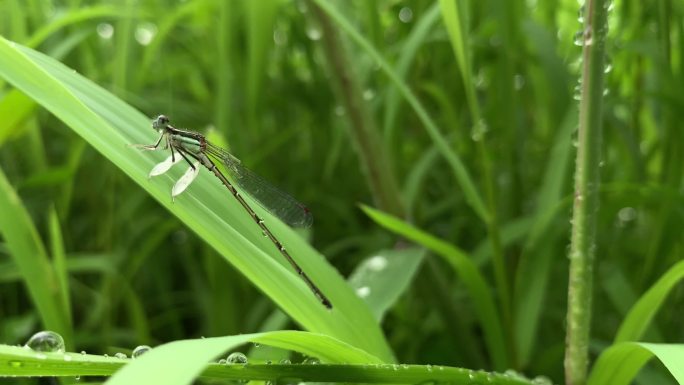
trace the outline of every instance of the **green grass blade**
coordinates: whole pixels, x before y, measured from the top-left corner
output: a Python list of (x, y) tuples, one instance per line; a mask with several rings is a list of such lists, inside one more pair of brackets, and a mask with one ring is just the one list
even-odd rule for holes
[(34, 48), (38, 46), (52, 35), (60, 30), (72, 25), (95, 19), (117, 17), (123, 17), (123, 13), (114, 7), (108, 5), (83, 8), (78, 8), (74, 9), (37, 30), (25, 44), (30, 47)]
[[(72, 327), (71, 307), (69, 279), (69, 275), (67, 266), (66, 255), (64, 247), (64, 241), (57, 212), (55, 208), (51, 206), (48, 216), (48, 223), (50, 238), (50, 247), (55, 275), (59, 283), (58, 286), (61, 291), (60, 296), (62, 309), (67, 322), (70, 328)], [(67, 340), (67, 350), (71, 347), (71, 340)]]
[(680, 261), (668, 270), (635, 304), (625, 318), (617, 332), (615, 342), (622, 342), (639, 340), (647, 329), (656, 313), (666, 298), (672, 290), (684, 277), (684, 261)]
[[(0, 376), (80, 376), (95, 375), (106, 376), (116, 372), (107, 385), (162, 383), (167, 385), (188, 384), (198, 377), (220, 380), (266, 380), (295, 379), (299, 382), (396, 383), (448, 382), (455, 384), (485, 383), (507, 385), (530, 385), (530, 381), (505, 374), (490, 373), (459, 368), (412, 365), (382, 365), (379, 358), (324, 335), (293, 331), (274, 332), (178, 341), (157, 347), (134, 360), (70, 353), (39, 353), (21, 347), (0, 345)], [(319, 359), (325, 364), (274, 365), (249, 363), (245, 365), (208, 364), (224, 353), (248, 342), (296, 351)], [(347, 362), (344, 366), (336, 363)]]
[(293, 231), (256, 205), (255, 208), (302, 267), (330, 298), (336, 309), (328, 312), (315, 298), (270, 242), (263, 237), (251, 218), (244, 210), (209, 173), (203, 173), (187, 192), (173, 203), (170, 198), (170, 187), (183, 170), (175, 170), (174, 176), (161, 176), (149, 181), (146, 173), (167, 155), (160, 153), (144, 153), (127, 146), (133, 143), (149, 143), (156, 139), (148, 118), (132, 108), (105, 90), (57, 62), (39, 53), (0, 38), (0, 75), (50, 111), (117, 166), (216, 250), (273, 300), (297, 322), (310, 331), (328, 334), (348, 343), (353, 344), (389, 361), (394, 358), (372, 315), (343, 279), (324, 259)]
[(626, 385), (631, 383), (635, 376), (647, 361), (654, 356), (658, 358), (669, 371), (679, 384), (684, 384), (684, 366), (680, 363), (684, 362), (684, 344), (659, 344), (645, 343), (623, 342), (612, 346), (601, 354), (590, 374), (587, 385), (601, 385), (605, 384), (616, 385)]
[(23, 281), (27, 286), (30, 296), (38, 311), (44, 327), (57, 332), (68, 338), (71, 334), (68, 317), (65, 311), (60, 282), (47, 255), (44, 245), (29, 215), (20, 198), (10, 184), (1, 168), (0, 170), (0, 223), (0, 230), (10, 254), (20, 273)]
[(498, 370), (503, 370), (508, 364), (504, 342), (501, 320), (492, 295), (485, 279), (476, 266), (465, 252), (392, 216), (366, 206), (362, 206), (363, 210), (378, 224), (393, 232), (419, 244), (433, 251), (451, 265), (464, 283), (469, 293), (485, 336), (486, 344), (494, 366)]

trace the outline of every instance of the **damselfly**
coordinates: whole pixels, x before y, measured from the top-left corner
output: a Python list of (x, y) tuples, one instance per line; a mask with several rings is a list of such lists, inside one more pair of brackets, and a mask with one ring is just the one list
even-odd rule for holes
[(184, 160), (191, 166), (186, 173), (178, 180), (172, 189), (172, 197), (179, 195), (189, 186), (199, 173), (200, 164), (213, 173), (230, 192), (275, 246), (283, 257), (288, 261), (314, 294), (325, 307), (332, 308), (332, 304), (290, 255), (282, 244), (273, 234), (265, 224), (263, 219), (254, 211), (231, 182), (216, 165), (215, 160), (223, 164), (237, 186), (254, 198), (260, 205), (289, 225), (295, 227), (309, 227), (312, 222), (312, 216), (308, 208), (286, 193), (276, 188), (242, 165), (238, 159), (226, 151), (208, 142), (202, 134), (173, 127), (166, 116), (160, 115), (153, 120), (152, 127), (161, 134), (155, 144), (147, 145), (132, 145), (145, 150), (168, 149), (172, 152), (167, 159), (154, 167), (149, 175), (153, 176), (163, 174), (179, 161)]

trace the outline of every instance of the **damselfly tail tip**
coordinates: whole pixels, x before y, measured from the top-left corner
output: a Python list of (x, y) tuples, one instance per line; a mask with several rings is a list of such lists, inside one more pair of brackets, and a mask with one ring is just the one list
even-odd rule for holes
[(325, 306), (328, 310), (332, 310), (333, 307), (332, 304), (328, 298), (321, 293), (317, 293), (317, 296), (323, 306)]

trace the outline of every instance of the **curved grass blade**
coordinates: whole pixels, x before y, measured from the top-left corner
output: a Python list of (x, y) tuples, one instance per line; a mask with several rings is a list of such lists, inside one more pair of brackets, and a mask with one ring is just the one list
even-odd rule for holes
[(668, 295), (671, 291), (684, 277), (684, 261), (680, 261), (669, 269), (635, 304), (625, 318), (616, 335), (615, 342), (635, 341), (639, 340), (650, 324), (653, 318)]
[(587, 385), (601, 385), (605, 384), (618, 385), (629, 385), (643, 365), (654, 356), (658, 358), (670, 372), (679, 384), (684, 384), (684, 366), (680, 363), (684, 362), (684, 344), (662, 344), (626, 342), (613, 345), (601, 354), (593, 368), (587, 381)]
[(506, 346), (504, 346), (503, 329), (500, 317), (492, 295), (485, 279), (478, 269), (465, 252), (390, 215), (366, 206), (361, 207), (375, 222), (389, 230), (421, 245), (433, 251), (451, 265), (464, 283), (469, 293), (484, 333), (487, 347), (495, 368), (499, 371), (508, 367), (508, 358), (506, 352)]
[(42, 241), (25, 206), (5, 176), (4, 172), (0, 168), (0, 230), (13, 261), (17, 268), (23, 281), (27, 287), (31, 299), (37, 310), (43, 325), (47, 328), (57, 331), (66, 337), (72, 336), (71, 326), (67, 308), (68, 300), (61, 297), (68, 291), (60, 286), (64, 282), (55, 270), (49, 258)]

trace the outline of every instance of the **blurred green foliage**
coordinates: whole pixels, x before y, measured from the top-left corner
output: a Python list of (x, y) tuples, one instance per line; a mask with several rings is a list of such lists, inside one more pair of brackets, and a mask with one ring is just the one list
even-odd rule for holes
[[(382, 0), (326, 1), (387, 63), (392, 74), (329, 12), (317, 12), (315, 2), (278, 0), (114, 1), (105, 2), (0, 0), (0, 35), (56, 58), (151, 117), (164, 112), (180, 126), (206, 132), (227, 147), (249, 167), (310, 206), (316, 221), (306, 237), (346, 277), (379, 251), (397, 246), (398, 238), (377, 225), (357, 205), (363, 203), (405, 218), (414, 226), (463, 250), (490, 284), (501, 318), (508, 365), (531, 375), (543, 374), (560, 383), (562, 375), (569, 225), (577, 107), (575, 102), (580, 48), (572, 43), (579, 27), (577, 1), (456, 1), (458, 20), (444, 2)], [(193, 337), (225, 335), (296, 327), (231, 266), (72, 131), (25, 96), (0, 79), (0, 166), (24, 205), (47, 250), (38, 251), (53, 259), (55, 280), (68, 280), (69, 293), (58, 306), (68, 311), (71, 349), (102, 353)], [(597, 261), (591, 353), (594, 358), (609, 344), (633, 303), (682, 256), (684, 137), (678, 123), (684, 116), (683, 4), (669, 0), (651, 2), (616, 2), (609, 16), (600, 197), (596, 251)], [(429, 254), (409, 285), (384, 315), (383, 331), (399, 362), (438, 364), (487, 369), (496, 368), (476, 308), (488, 299), (475, 297), (450, 263)], [(43, 326), (4, 241), (0, 245), (0, 342), (21, 343)], [(682, 342), (682, 289), (674, 289), (645, 335), (653, 342)], [(656, 366), (642, 373), (643, 381), (664, 379)], [(341, 54), (343, 66), (335, 66), (335, 54)], [(370, 133), (366, 145), (359, 127)]]

